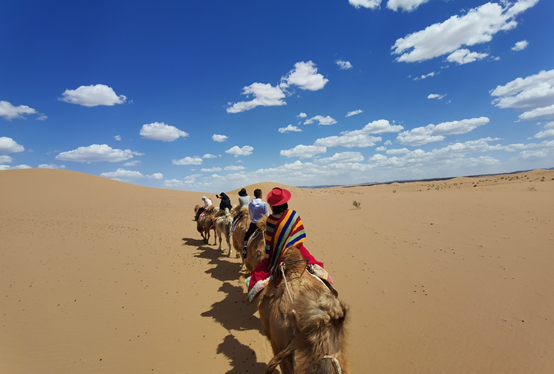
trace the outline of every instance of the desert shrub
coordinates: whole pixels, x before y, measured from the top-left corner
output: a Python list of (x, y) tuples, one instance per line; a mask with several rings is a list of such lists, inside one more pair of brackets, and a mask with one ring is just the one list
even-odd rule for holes
[(353, 206), (357, 208), (361, 208), (361, 202), (359, 202), (355, 200), (353, 202)]

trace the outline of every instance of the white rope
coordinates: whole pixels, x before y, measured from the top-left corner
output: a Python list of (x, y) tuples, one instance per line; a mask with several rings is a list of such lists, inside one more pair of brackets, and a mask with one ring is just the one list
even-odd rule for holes
[(332, 355), (326, 355), (322, 358), (327, 359), (331, 359), (334, 364), (336, 365), (337, 373), (338, 374), (342, 374), (342, 372), (340, 364), (337, 358), (337, 355), (341, 352), (338, 352)]
[(279, 266), (284, 280), (285, 282), (286, 289), (288, 294), (291, 301), (292, 302), (293, 302), (293, 298), (290, 291), (287, 280), (285, 274), (284, 270), (285, 266), (285, 263), (283, 262), (281, 262)]

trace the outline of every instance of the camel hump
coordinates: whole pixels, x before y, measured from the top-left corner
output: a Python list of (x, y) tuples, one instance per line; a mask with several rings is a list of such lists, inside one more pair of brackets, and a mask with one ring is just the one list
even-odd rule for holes
[(262, 217), (256, 224), (257, 226), (260, 230), (265, 231), (267, 226), (267, 217), (263, 216)]
[(241, 206), (239, 211), (244, 215), (248, 215), (249, 213), (248, 206)]

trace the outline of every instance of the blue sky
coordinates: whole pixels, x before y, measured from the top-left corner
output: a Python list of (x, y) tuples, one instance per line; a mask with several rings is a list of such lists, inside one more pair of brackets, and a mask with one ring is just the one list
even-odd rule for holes
[(0, 169), (55, 168), (78, 171), (147, 186), (209, 192), (226, 191), (254, 183), (272, 181), (297, 186), (361, 183), (493, 173), (554, 166), (554, 2), (545, 0), (490, 1), (458, 0), (212, 1), (2, 1), (0, 5)]

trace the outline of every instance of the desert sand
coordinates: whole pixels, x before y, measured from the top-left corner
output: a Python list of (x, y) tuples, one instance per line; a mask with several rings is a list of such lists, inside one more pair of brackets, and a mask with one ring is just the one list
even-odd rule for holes
[[(223, 255), (214, 243), (204, 244), (192, 220), (194, 207), (205, 194), (218, 203), (214, 194), (147, 188), (71, 171), (33, 169), (0, 171), (0, 373), (14, 374), (107, 373), (262, 373), (273, 352), (262, 333), (255, 304), (245, 302), (244, 277), (239, 276), (240, 259)], [(289, 187), (293, 194), (289, 206), (299, 212), (307, 232), (306, 248), (330, 271), (340, 296), (349, 306), (349, 359), (354, 373), (530, 373), (554, 373), (554, 171), (537, 170), (525, 173), (421, 182), (315, 189)], [(252, 197), (254, 188), (261, 188), (265, 195), (277, 182), (245, 186)], [(237, 189), (228, 193), (234, 204), (238, 203)]]

